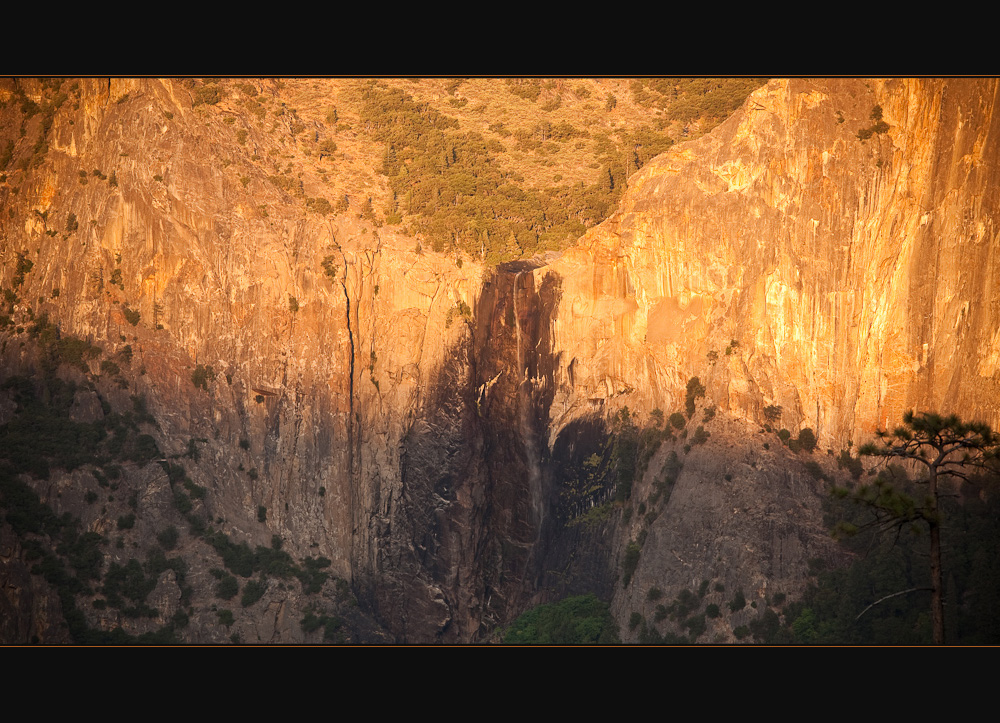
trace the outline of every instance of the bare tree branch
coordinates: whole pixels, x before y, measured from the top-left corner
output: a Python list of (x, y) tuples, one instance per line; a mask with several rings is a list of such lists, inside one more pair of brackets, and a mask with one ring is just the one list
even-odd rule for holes
[(855, 619), (855, 623), (869, 610), (879, 604), (891, 598), (917, 591), (932, 591), (933, 587), (917, 587), (887, 595), (874, 602), (865, 608)]

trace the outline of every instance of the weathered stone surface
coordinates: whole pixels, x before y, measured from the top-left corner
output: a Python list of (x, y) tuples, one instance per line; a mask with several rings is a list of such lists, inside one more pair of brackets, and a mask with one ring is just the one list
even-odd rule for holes
[[(415, 249), (414, 239), (375, 228), (355, 214), (315, 215), (270, 181), (256, 158), (280, 157), (289, 150), (278, 137), (254, 131), (240, 144), (223, 119), (242, 113), (234, 99), (199, 107), (181, 80), (82, 80), (79, 108), (56, 114), (46, 162), (3, 184), (3, 285), (11, 287), (17, 253), (32, 258), (17, 310), (47, 311), (64, 332), (96, 342), (110, 355), (132, 346), (127, 390), (102, 381), (101, 396), (127, 410), (131, 394), (144, 394), (160, 427), (150, 431), (166, 455), (183, 455), (191, 438), (199, 439), (200, 459), (185, 464), (192, 481), (209, 489), (205, 504), (234, 538), (266, 546), (277, 533), (295, 555), (325, 554), (399, 639), (461, 641), (484, 638), (536, 595), (545, 556), (540, 539), (564, 550), (568, 534), (544, 529), (558, 491), (546, 466), (561, 432), (575, 421), (610, 415), (623, 406), (641, 413), (682, 410), (687, 379), (698, 375), (720, 412), (709, 445), (693, 450), (668, 507), (651, 526), (634, 583), (614, 599), (620, 616), (636, 608), (635, 590), (654, 581), (681, 587), (698, 576), (761, 591), (779, 583), (793, 589), (818, 541), (817, 488), (786, 459), (760, 452), (754, 434), (764, 406), (781, 404), (783, 428), (813, 427), (823, 450), (862, 440), (912, 407), (953, 411), (997, 424), (1000, 348), (996, 212), (998, 159), (995, 80), (773, 80), (713, 133), (670, 150), (633, 176), (619, 211), (560, 256), (495, 271)], [(264, 598), (269, 622), (247, 618), (236, 625), (243, 640), (300, 641), (302, 633), (277, 598)], [(7, 329), (3, 358), (7, 374), (31, 369), (31, 352)], [(191, 639), (226, 640), (232, 634), (206, 614), (190, 623)], [(150, 471), (140, 509), (166, 505), (165, 482)], [(618, 554), (636, 529), (610, 524), (608, 555)], [(81, 390), (74, 413), (80, 421), (99, 418), (93, 399)], [(889, 131), (858, 140), (878, 104)], [(300, 179), (305, 197), (322, 191), (321, 178), (305, 170)], [(116, 173), (117, 185), (77, 177), (94, 169)], [(192, 383), (198, 364), (215, 372), (203, 390)], [(360, 189), (379, 184), (375, 172), (349, 181)], [(64, 234), (69, 212), (79, 221), (78, 231)], [(351, 152), (377, 154), (358, 139)], [(132, 326), (124, 309), (142, 314)]]
[[(990, 309), (997, 304), (995, 235), (997, 147), (992, 130), (996, 85), (994, 80), (774, 80), (753, 94), (744, 107), (712, 133), (654, 159), (632, 178), (620, 211), (550, 266), (569, 280), (556, 324), (557, 347), (566, 350), (560, 376), (611, 398), (627, 383), (636, 390), (629, 406), (675, 406), (689, 376), (707, 379), (711, 397), (738, 415), (757, 420), (764, 405), (781, 404), (786, 427), (811, 426), (825, 447), (867, 437), (876, 426), (890, 424), (908, 407), (954, 409), (996, 424), (996, 332)], [(857, 131), (873, 124), (869, 115), (878, 104), (890, 130), (859, 141)], [(569, 393), (555, 405), (573, 403)], [(724, 354), (733, 339), (740, 345)], [(718, 363), (705, 357), (714, 350)]]

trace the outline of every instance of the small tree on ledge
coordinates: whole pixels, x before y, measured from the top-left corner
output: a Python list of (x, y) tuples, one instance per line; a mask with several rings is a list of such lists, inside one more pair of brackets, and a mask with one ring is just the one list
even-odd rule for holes
[[(848, 497), (872, 510), (875, 518), (869, 526), (884, 529), (927, 526), (930, 536), (931, 616), (934, 644), (944, 644), (943, 576), (942, 571), (939, 502), (942, 495), (941, 484), (948, 477), (969, 481), (980, 470), (994, 468), (1000, 439), (988, 425), (980, 423), (964, 423), (955, 415), (945, 417), (938, 414), (908, 411), (903, 418), (903, 426), (898, 427), (890, 434), (884, 431), (878, 432), (879, 442), (866, 444), (858, 451), (861, 455), (910, 460), (923, 468), (924, 477), (914, 480), (919, 486), (926, 485), (927, 494), (921, 498), (910, 493), (890, 476), (880, 474), (871, 484), (862, 485), (854, 490), (834, 489), (837, 496)], [(842, 524), (838, 531), (848, 534), (857, 533), (858, 527)]]

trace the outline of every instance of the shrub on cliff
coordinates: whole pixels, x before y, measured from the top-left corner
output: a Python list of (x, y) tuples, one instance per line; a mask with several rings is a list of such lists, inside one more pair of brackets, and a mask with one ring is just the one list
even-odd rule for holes
[(122, 310), (127, 322), (133, 326), (135, 326), (139, 323), (141, 316), (140, 311), (130, 309), (127, 305), (123, 305)]
[(838, 468), (842, 469), (846, 468), (854, 479), (859, 479), (864, 471), (863, 464), (859, 458), (855, 458), (846, 450), (842, 450), (837, 460)]
[(633, 541), (627, 545), (622, 565), (622, 587), (624, 588), (628, 586), (637, 567), (641, 551), (640, 545), (637, 542)]
[(249, 580), (244, 587), (243, 593), (241, 597), (241, 603), (242, 607), (248, 607), (254, 604), (262, 598), (267, 589), (266, 582), (255, 580)]
[(204, 86), (195, 91), (195, 95), (192, 106), (205, 105), (214, 105), (220, 102), (222, 98), (221, 92), (218, 86), (214, 84)]
[(687, 384), (686, 397), (686, 412), (689, 419), (694, 415), (695, 409), (695, 403), (698, 398), (704, 398), (706, 393), (706, 389), (700, 382), (699, 377), (692, 377)]
[(192, 382), (196, 388), (200, 387), (206, 391), (208, 390), (208, 381), (214, 379), (214, 371), (212, 367), (198, 364), (192, 374)]
[(231, 599), (238, 593), (239, 589), (238, 581), (234, 576), (219, 570), (212, 570), (213, 574), (220, 580), (216, 586), (215, 593), (218, 598), (225, 600)]
[(321, 265), (324, 270), (325, 275), (332, 280), (335, 280), (340, 267), (335, 262), (335, 257), (332, 255), (327, 255), (323, 260)]
[(763, 413), (765, 420), (770, 424), (775, 424), (780, 421), (782, 413), (782, 407), (779, 405), (771, 405), (764, 408)]

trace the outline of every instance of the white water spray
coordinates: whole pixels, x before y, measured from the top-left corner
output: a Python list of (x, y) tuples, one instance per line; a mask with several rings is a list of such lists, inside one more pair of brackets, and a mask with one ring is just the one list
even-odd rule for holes
[(519, 280), (523, 272), (519, 272), (515, 275), (513, 295), (517, 351), (518, 403), (519, 424), (525, 451), (529, 477), (529, 487), (536, 534), (540, 534), (543, 515), (542, 488), (542, 478), (539, 452), (531, 417), (533, 406), (531, 391), (533, 382), (528, 373), (528, 368), (525, 362), (521, 336), (521, 320), (518, 307)]

